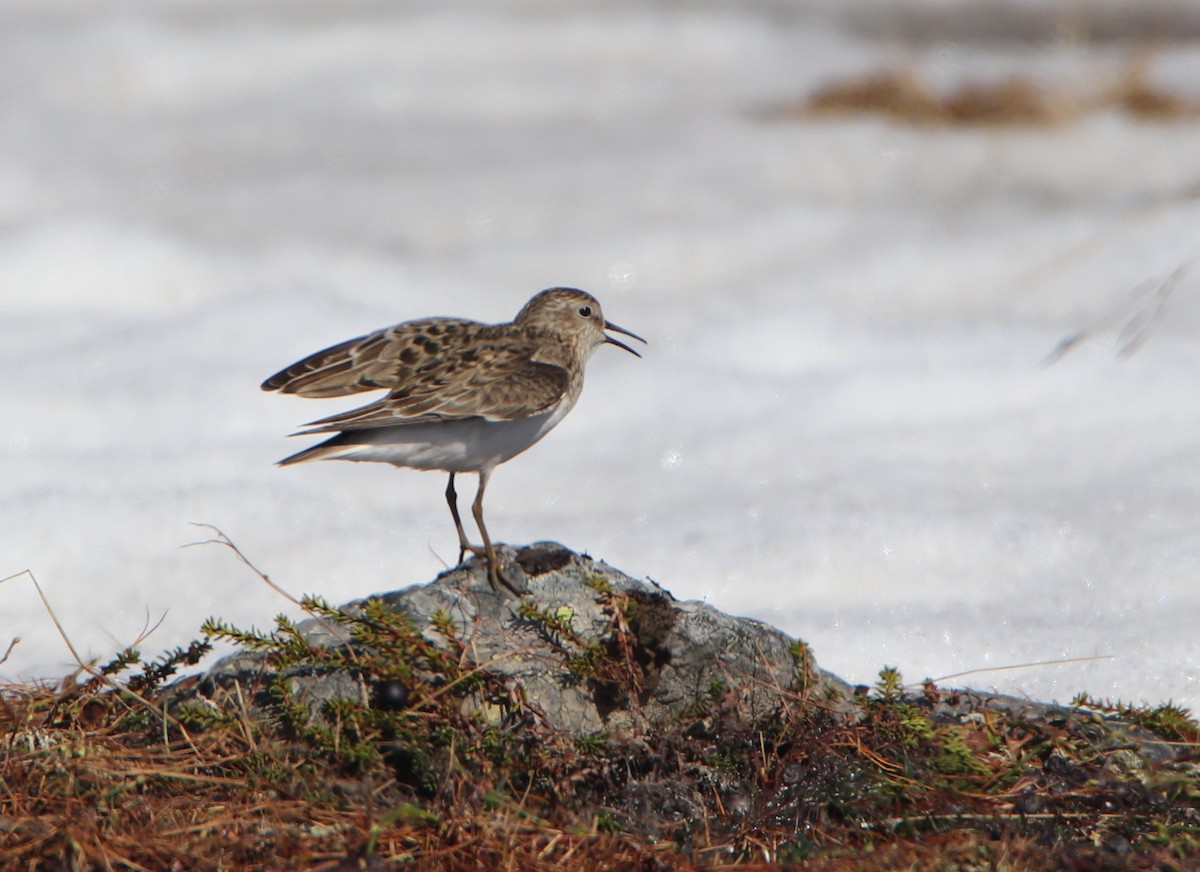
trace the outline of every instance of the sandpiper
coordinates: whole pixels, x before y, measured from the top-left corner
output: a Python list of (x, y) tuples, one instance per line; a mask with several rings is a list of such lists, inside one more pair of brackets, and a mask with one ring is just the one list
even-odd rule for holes
[[(310, 422), (298, 435), (335, 433), (331, 438), (279, 461), (279, 465), (326, 459), (385, 462), (400, 467), (449, 472), (445, 495), (459, 536), (459, 563), (468, 551), (486, 556), (491, 584), (522, 593), (503, 576), (483, 516), (483, 496), (494, 467), (529, 448), (561, 421), (577, 401), (583, 386), (585, 365), (596, 348), (607, 342), (640, 357), (634, 349), (605, 333), (606, 329), (646, 342), (639, 336), (604, 319), (598, 300), (582, 290), (558, 287), (539, 292), (523, 307), (512, 322), (490, 325), (464, 319), (439, 317), (403, 322), (316, 352), (266, 379), (261, 389), (319, 399), (385, 389), (387, 395), (365, 406)], [(484, 546), (469, 543), (458, 511), (455, 474), (476, 471), (480, 481), (472, 509)]]

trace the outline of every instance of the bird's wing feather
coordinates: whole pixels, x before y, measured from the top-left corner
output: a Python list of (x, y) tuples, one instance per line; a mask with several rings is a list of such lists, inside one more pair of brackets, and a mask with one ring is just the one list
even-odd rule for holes
[(462, 345), (415, 368), (384, 397), (363, 407), (311, 422), (305, 433), (341, 431), (476, 417), (498, 420), (511, 420), (547, 411), (562, 399), (569, 389), (570, 376), (563, 366), (532, 360), (536, 347), (532, 342), (515, 342), (509, 337), (503, 342)]
[(429, 318), (395, 325), (338, 344), (314, 353), (276, 373), (262, 383), (262, 389), (316, 398), (343, 396), (373, 390), (394, 389), (408, 377), (414, 368), (431, 356), (430, 343), (438, 349), (457, 346), (466, 335), (483, 326), (476, 322), (451, 318)]

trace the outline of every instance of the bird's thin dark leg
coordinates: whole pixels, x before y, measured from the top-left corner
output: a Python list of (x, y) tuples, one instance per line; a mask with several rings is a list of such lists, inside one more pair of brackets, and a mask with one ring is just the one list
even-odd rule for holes
[(479, 549), (475, 546), (471, 545), (465, 533), (460, 516), (457, 503), (457, 495), (454, 485), (455, 473), (451, 472), (445, 494), (456, 528), (460, 545), (460, 551), (457, 562), (461, 564), (467, 552), (478, 553)]
[(494, 590), (500, 592), (500, 584), (519, 596), (526, 592), (513, 585), (503, 574), (489, 534), (486, 528), (483, 517), (483, 497), (490, 474), (490, 470), (485, 468), (479, 472), (479, 485), (472, 509), (474, 517), (482, 537), (488, 568), (489, 580)]

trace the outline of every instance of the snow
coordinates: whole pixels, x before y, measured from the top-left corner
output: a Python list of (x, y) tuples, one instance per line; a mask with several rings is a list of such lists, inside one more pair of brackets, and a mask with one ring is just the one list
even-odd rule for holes
[[(106, 659), (163, 617), (142, 648), (148, 655), (188, 641), (206, 616), (261, 626), (292, 607), (221, 546), (183, 547), (221, 530), (285, 589), (341, 601), (429, 579), (457, 556), (441, 475), (335, 462), (278, 470), (272, 462), (303, 446), (283, 437), (301, 423), (351, 405), (261, 394), (260, 380), (310, 351), (390, 323), (433, 314), (507, 321), (537, 289), (563, 283), (595, 292), (610, 319), (650, 339), (644, 360), (601, 349), (579, 405), (551, 437), (497, 471), (488, 490), (488, 527), (502, 541), (559, 540), (688, 597), (772, 622), (811, 643), (822, 666), (861, 683), (892, 663), (910, 680), (1045, 661), (1087, 660), (972, 674), (955, 682), (1066, 702), (1074, 693), (1200, 706), (1200, 528), (1198, 276), (1185, 269), (1135, 353), (1122, 355), (1122, 327), (1151, 310), (1160, 284), (1200, 253), (1200, 121), (1147, 122), (1100, 110), (1050, 128), (921, 128), (871, 118), (797, 119), (772, 114), (837, 76), (911, 66), (937, 87), (1027, 73), (1076, 93), (1116, 79), (1158, 21), (1176, 26), (1148, 60), (1154, 82), (1196, 99), (1200, 2), (1176, 2), (1157, 20), (1133, 0), (1099, 3), (1093, 40), (1077, 5), (958, 1), (879, 3), (579, 3), (438, 4), (11, 0), (0, 28), (0, 366), (0, 576), (31, 570), (82, 657)], [(74, 667), (27, 575), (0, 583), (0, 649), (20, 637), (0, 675), (59, 677)], [(1052, 365), (1044, 362), (1064, 337), (1093, 326), (1095, 335)]]

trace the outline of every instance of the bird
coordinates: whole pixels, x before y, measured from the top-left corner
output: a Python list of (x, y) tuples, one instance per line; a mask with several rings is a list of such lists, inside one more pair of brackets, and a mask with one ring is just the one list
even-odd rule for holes
[[(523, 593), (502, 571), (482, 513), (484, 496), (493, 469), (534, 445), (569, 413), (581, 394), (586, 364), (596, 348), (609, 343), (641, 358), (637, 351), (605, 331), (612, 331), (646, 344), (642, 337), (605, 319), (596, 297), (577, 288), (553, 287), (535, 294), (509, 323), (487, 324), (462, 318), (432, 317), (403, 322), (320, 350), (279, 371), (262, 382), (261, 389), (311, 398), (331, 398), (378, 390), (387, 392), (369, 404), (310, 422), (294, 435), (334, 435), (277, 462), (280, 467), (316, 460), (368, 461), (421, 470), (439, 470), (450, 474), (445, 495), (458, 535), (460, 564), (468, 552), (486, 559), (489, 582), (498, 593), (502, 585), (518, 595)], [(482, 547), (469, 543), (458, 508), (455, 476), (467, 472), (477, 473), (479, 482), (471, 510), (483, 542)]]

